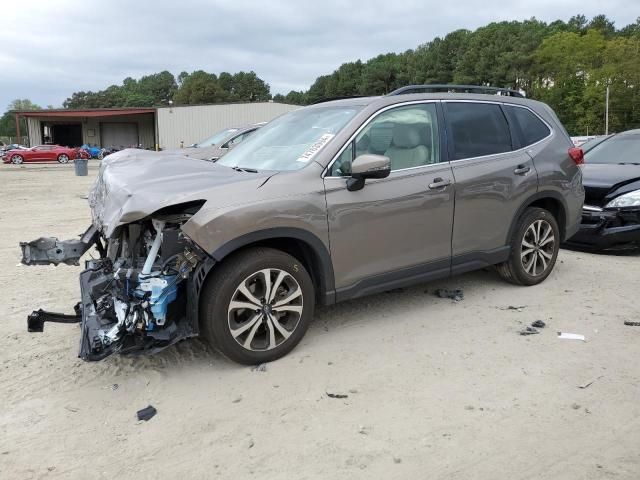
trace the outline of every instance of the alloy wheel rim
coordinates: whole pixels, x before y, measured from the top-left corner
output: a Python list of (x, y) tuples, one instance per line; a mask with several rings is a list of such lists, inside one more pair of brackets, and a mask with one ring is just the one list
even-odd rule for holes
[(64, 155), (60, 155), (59, 158), (60, 163), (67, 163), (69, 159), (68, 158), (67, 156), (63, 154)]
[(290, 274), (283, 270), (275, 268), (267, 268), (251, 274), (240, 283), (233, 293), (228, 308), (228, 326), (230, 334), (240, 346), (247, 350), (254, 351), (266, 351), (271, 350), (285, 343), (295, 331), (300, 321), (303, 310), (303, 293), (298, 281)]
[(553, 259), (556, 241), (553, 229), (547, 221), (539, 219), (530, 224), (526, 231), (521, 242), (521, 259), (522, 265), (526, 273), (535, 277), (542, 275), (548, 270)]
[(19, 155), (17, 155), (12, 158), (12, 162), (15, 164), (21, 164), (23, 161), (22, 157)]

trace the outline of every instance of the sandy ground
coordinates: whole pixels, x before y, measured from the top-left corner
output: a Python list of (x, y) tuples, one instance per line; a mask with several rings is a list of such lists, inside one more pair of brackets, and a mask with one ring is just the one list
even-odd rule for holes
[[(36, 307), (69, 312), (79, 296), (78, 267), (20, 267), (18, 242), (49, 234), (67, 239), (82, 232), (90, 220), (85, 195), (97, 167), (92, 165), (89, 177), (75, 177), (71, 166), (0, 166), (0, 322), (0, 479), (62, 478), (252, 478), (313, 479), (317, 478), (576, 479), (640, 479), (640, 327), (623, 326), (625, 318), (640, 321), (637, 303), (640, 280), (640, 256), (603, 256), (562, 251), (552, 276), (541, 286), (525, 288), (506, 285), (492, 272), (483, 271), (321, 309), (303, 342), (287, 357), (268, 365), (265, 373), (238, 366), (212, 353), (198, 340), (184, 342), (153, 357), (114, 357), (96, 364), (77, 360), (79, 326), (48, 324), (43, 334), (26, 333), (26, 315)], [(464, 288), (465, 298), (458, 304), (431, 294), (438, 287)], [(516, 332), (538, 318), (549, 324), (539, 335), (524, 337)], [(159, 412), (150, 422), (137, 422), (135, 412), (151, 403)], [(586, 334), (587, 343), (557, 339), (558, 330)], [(349, 395), (344, 399), (328, 398), (327, 392)], [(510, 305), (525, 306), (521, 311), (505, 309)], [(594, 381), (587, 389), (577, 386)]]

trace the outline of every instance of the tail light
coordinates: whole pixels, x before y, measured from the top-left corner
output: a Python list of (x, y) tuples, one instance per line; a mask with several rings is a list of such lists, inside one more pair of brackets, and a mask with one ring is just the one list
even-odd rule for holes
[(570, 156), (575, 163), (576, 165), (580, 165), (584, 164), (584, 153), (582, 149), (578, 147), (573, 147), (568, 150), (569, 157)]

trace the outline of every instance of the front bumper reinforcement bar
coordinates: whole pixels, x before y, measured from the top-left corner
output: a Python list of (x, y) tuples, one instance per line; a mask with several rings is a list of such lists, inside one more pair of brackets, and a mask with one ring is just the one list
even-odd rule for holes
[(43, 332), (45, 322), (60, 323), (65, 323), (69, 324), (74, 323), (80, 323), (82, 319), (81, 312), (81, 306), (79, 302), (74, 306), (75, 314), (71, 315), (51, 312), (40, 309), (29, 314), (27, 318), (28, 330), (30, 332)]

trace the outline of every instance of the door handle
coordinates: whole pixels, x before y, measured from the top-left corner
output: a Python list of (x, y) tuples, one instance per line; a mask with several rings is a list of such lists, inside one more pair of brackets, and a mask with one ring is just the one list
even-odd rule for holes
[(430, 183), (428, 186), (429, 189), (439, 189), (444, 188), (450, 185), (451, 185), (451, 180), (447, 178), (448, 179), (444, 179), (442, 178), (438, 177), (434, 179), (433, 183)]
[(525, 175), (530, 172), (531, 168), (529, 166), (523, 165), (518, 165), (516, 169), (514, 170), (514, 174), (519, 175)]

